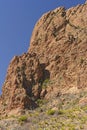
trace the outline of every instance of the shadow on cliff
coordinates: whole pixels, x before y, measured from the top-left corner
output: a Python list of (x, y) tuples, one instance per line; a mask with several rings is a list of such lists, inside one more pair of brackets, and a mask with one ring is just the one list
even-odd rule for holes
[(23, 77), (25, 77), (23, 81), (23, 86), (25, 90), (27, 95), (31, 98), (34, 98), (34, 100), (38, 100), (36, 99), (40, 98), (40, 94), (42, 90), (42, 84), (43, 84), (45, 80), (50, 79), (50, 74), (49, 70), (46, 69), (46, 64), (44, 63), (42, 64), (40, 64), (40, 66), (41, 70), (38, 70), (35, 74), (31, 74), (31, 81), (26, 79), (26, 76)]

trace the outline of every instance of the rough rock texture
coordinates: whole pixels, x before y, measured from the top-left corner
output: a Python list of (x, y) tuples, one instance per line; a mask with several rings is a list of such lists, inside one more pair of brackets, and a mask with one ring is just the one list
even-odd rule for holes
[(75, 7), (73, 7), (67, 10), (61, 7), (49, 12), (46, 14), (42, 16), (42, 17), (37, 23), (34, 29), (31, 40), (30, 45), (29, 52), (34, 52), (38, 55), (40, 62), (40, 63), (44, 63), (46, 64), (46, 68), (50, 73), (50, 80), (55, 82), (55, 84), (53, 87), (54, 89), (56, 84), (57, 89), (58, 91), (58, 87), (61, 91), (64, 88), (68, 89), (72, 87), (78, 88), (78, 89), (87, 87), (87, 15), (86, 17), (87, 11), (87, 4), (83, 4), (85, 5), (79, 5)]
[(6, 79), (3, 86), (2, 90), (2, 94), (0, 98), (0, 114), (4, 114), (8, 113), (12, 110), (17, 108), (22, 109), (33, 109), (38, 106), (37, 105), (36, 101), (41, 98), (50, 99), (57, 96), (61, 93), (71, 92), (71, 93), (79, 91), (79, 89), (85, 89), (87, 86), (87, 5), (86, 3), (83, 5), (79, 5), (75, 7), (65, 10), (65, 8), (61, 7), (47, 13), (42, 16), (38, 22), (37, 22), (33, 31), (28, 52), (20, 56), (15, 56), (12, 60), (8, 68)]
[[(9, 66), (7, 73), (6, 79), (5, 81), (2, 89), (1, 102), (0, 102), (2, 106), (0, 109), (2, 109), (3, 106), (4, 108), (4, 113), (8, 110), (9, 110), (8, 112), (13, 109), (19, 108), (21, 109), (25, 108), (32, 109), (37, 106), (34, 101), (38, 98), (40, 98), (41, 86), (40, 88), (41, 83), (41, 79), (43, 82), (46, 71), (44, 64), (40, 64), (39, 60), (38, 59), (36, 54), (35, 53), (31, 54), (27, 53), (28, 54), (24, 54), (21, 56), (15, 56), (12, 60)], [(2, 112), (1, 110), (0, 112)]]

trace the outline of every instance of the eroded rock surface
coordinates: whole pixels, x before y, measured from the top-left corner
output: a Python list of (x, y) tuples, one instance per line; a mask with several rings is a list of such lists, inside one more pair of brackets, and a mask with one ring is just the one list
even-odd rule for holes
[(28, 52), (20, 56), (15, 56), (12, 60), (8, 68), (7, 75), (4, 84), (2, 88), (2, 94), (0, 98), (0, 114), (7, 114), (12, 110), (17, 108), (22, 109), (33, 109), (37, 107), (37, 105), (36, 101), (39, 99), (44, 98), (49, 100), (50, 99), (54, 97), (59, 96), (59, 93), (67, 93), (70, 89), (71, 93), (87, 88), (87, 5), (86, 3), (83, 5), (79, 5), (66, 10), (62, 7), (58, 8), (43, 15), (36, 24), (31, 37), (30, 46)]

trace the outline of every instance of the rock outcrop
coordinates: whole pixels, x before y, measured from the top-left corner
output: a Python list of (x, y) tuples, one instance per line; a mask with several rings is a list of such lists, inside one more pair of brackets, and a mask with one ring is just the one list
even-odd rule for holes
[(86, 3), (83, 5), (79, 5), (75, 7), (65, 10), (65, 8), (61, 7), (47, 13), (42, 16), (38, 22), (37, 22), (33, 31), (28, 52), (20, 56), (15, 56), (12, 60), (8, 68), (6, 79), (2, 88), (2, 94), (0, 98), (0, 114), (7, 114), (12, 110), (17, 108), (22, 109), (33, 109), (38, 106), (37, 105), (37, 100), (41, 98), (51, 99), (52, 98), (59, 95), (61, 93), (65, 93), (68, 91), (74, 92), (87, 88), (87, 5)]

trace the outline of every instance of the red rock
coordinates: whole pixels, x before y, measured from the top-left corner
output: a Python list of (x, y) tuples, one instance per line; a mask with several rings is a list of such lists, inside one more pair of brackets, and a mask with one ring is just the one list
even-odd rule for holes
[[(5, 81), (2, 88), (2, 94), (0, 98), (0, 113), (2, 114), (12, 110), (16, 108), (27, 109), (35, 108), (38, 105), (34, 102), (39, 98), (45, 98), (49, 99), (54, 97), (57, 96), (58, 92), (62, 92), (62, 90), (70, 88), (75, 87), (78, 89), (86, 88), (87, 86), (87, 16), (86, 18), (87, 12), (87, 4), (83, 4), (85, 5), (79, 5), (75, 7), (65, 10), (65, 8), (61, 7), (47, 13), (42, 16), (36, 24), (31, 37), (30, 46), (27, 53), (22, 54), (24, 55), (19, 56), (15, 56), (12, 60), (8, 68), (8, 69)], [(43, 89), (42, 84), (43, 84), (45, 80), (47, 80), (45, 89)]]

